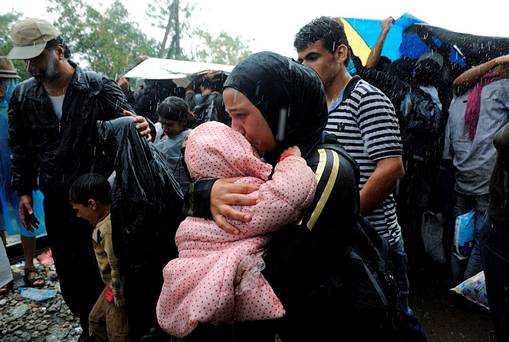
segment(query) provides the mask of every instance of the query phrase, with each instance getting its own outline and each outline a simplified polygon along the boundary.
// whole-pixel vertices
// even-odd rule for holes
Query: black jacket
[[[509,191],[509,136],[509,124],[506,124],[496,135],[494,139],[494,144],[497,150],[497,161],[492,174],[490,182],[490,202],[488,212],[493,224],[507,236],[509,236],[509,207],[508,203]]]
[[[133,121],[128,118],[120,118],[112,121],[98,123],[99,139],[105,154],[114,160],[114,166],[116,174],[111,193],[112,200],[111,213],[113,246],[124,281],[124,294],[126,301],[130,332],[134,340],[138,341],[142,336],[150,334],[150,330],[157,325],[155,306],[163,284],[162,269],[172,259],[178,256],[175,241],[175,233],[182,218],[178,211],[182,206],[182,194],[179,186],[173,176],[173,170],[162,153],[140,136]]]
[[[265,268],[262,273],[292,318],[289,322],[281,321],[282,326],[277,328],[277,333],[291,341],[316,340],[312,337],[330,336],[330,329],[342,336],[349,336],[344,329],[336,329],[339,323],[347,327],[353,322],[330,322],[340,316],[345,320],[344,315],[346,304],[339,310],[337,304],[343,300],[331,297],[331,281],[344,269],[340,266],[344,256],[346,246],[350,243],[349,238],[351,230],[359,215],[358,170],[356,163],[335,143],[316,146],[306,159],[307,163],[316,174],[318,182],[314,202],[305,210],[301,221],[289,224],[272,234],[270,242],[266,247],[264,256]],[[215,180],[203,180],[191,184],[185,199],[184,215],[210,218],[210,192]],[[307,317],[307,322],[300,322],[300,317]],[[340,340],[335,337],[322,340]]]
[[[79,175],[92,171],[107,174],[108,170],[107,164],[94,149],[97,137],[96,120],[107,120],[121,116],[124,109],[130,110],[123,93],[114,81],[92,71],[84,71],[71,62],[75,72],[66,91],[61,120],[59,121],[53,109],[51,101],[42,84],[33,78],[19,84],[15,89],[9,105],[9,142],[12,152],[12,185],[19,195],[30,194],[32,190],[37,188],[37,177],[40,188],[44,193],[65,191]]]

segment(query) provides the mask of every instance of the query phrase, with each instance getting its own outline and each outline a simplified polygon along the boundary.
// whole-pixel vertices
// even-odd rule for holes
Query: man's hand
[[[32,232],[38,228],[39,222],[35,216],[33,210],[33,201],[31,195],[21,195],[19,203],[19,214],[22,222],[26,229]]]
[[[211,190],[210,198],[211,212],[213,218],[217,225],[226,232],[236,234],[237,234],[241,231],[227,222],[226,218],[236,220],[243,222],[249,222],[251,218],[250,214],[245,214],[231,207],[235,205],[242,206],[248,206],[256,204],[257,199],[247,195],[258,189],[258,186],[253,184],[232,184],[240,178],[228,178],[224,179],[218,179],[214,184]]]
[[[389,31],[392,25],[395,21],[395,19],[391,16],[383,20],[382,21],[382,31],[386,33]]]
[[[151,132],[150,127],[146,119],[142,116],[136,115],[130,111],[124,110],[123,115],[132,117],[133,119],[136,123],[136,127],[141,136],[145,137],[146,139],[150,141],[151,139]]]

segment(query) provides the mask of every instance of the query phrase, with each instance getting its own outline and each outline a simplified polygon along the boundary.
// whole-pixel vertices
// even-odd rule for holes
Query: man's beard
[[[52,50],[49,55],[49,58],[46,69],[42,72],[36,74],[32,74],[33,77],[39,81],[49,82],[54,80],[58,78],[59,74],[58,69],[58,61],[56,55]]]

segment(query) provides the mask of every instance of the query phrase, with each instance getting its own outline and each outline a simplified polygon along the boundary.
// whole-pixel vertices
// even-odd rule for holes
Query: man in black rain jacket
[[[9,103],[9,141],[12,151],[12,185],[20,197],[20,214],[23,224],[28,228],[35,229],[38,222],[32,211],[32,191],[38,187],[44,194],[45,221],[64,300],[74,314],[79,317],[83,331],[82,337],[88,336],[88,314],[101,290],[102,286],[91,244],[90,233],[91,229],[85,221],[77,218],[68,201],[68,190],[73,181],[83,173],[94,172],[109,176],[111,168],[94,146],[97,139],[96,122],[121,116],[128,106],[121,90],[114,81],[91,71],[83,71],[69,59],[71,53],[55,28],[46,20],[29,18],[15,23],[11,33],[14,46],[8,57],[12,59],[24,59],[28,70],[33,77],[17,86]],[[150,131],[148,124],[142,117],[134,117],[142,134],[148,135]]]

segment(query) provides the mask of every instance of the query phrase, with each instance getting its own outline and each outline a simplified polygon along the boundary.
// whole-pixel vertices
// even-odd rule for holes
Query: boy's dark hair
[[[103,175],[94,173],[88,173],[77,178],[72,185],[69,191],[69,199],[71,203],[87,205],[89,199],[93,199],[103,204],[111,204],[111,194],[110,196],[111,188],[109,182]]]
[[[307,48],[311,44],[315,43],[316,41],[320,41],[323,47],[333,54],[339,45],[345,45],[349,48],[349,45],[343,24],[341,22],[330,17],[322,16],[323,17],[316,18],[301,28],[295,37],[294,46],[298,52]],[[347,64],[348,60],[344,63]]]
[[[179,97],[174,96],[170,96],[165,99],[158,105],[156,113],[160,117],[166,120],[178,121],[182,121],[187,119],[189,110],[188,104],[184,100]]]
[[[65,43],[63,38],[61,36],[57,36],[57,37],[47,42],[45,48],[49,50],[54,50],[57,46],[61,45],[63,47],[64,51],[64,58],[69,59],[71,55],[71,52],[69,48]]]

